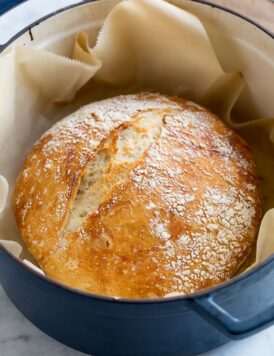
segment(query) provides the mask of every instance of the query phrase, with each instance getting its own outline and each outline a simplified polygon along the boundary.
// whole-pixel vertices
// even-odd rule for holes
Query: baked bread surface
[[[101,295],[136,298],[161,297],[171,293],[191,293],[214,285],[232,277],[248,255],[255,240],[261,213],[258,184],[252,155],[247,145],[240,137],[206,109],[192,102],[159,94],[144,93],[116,97],[87,105],[56,124],[34,145],[18,176],[14,196],[15,216],[23,238],[28,248],[46,275],[69,286]]]

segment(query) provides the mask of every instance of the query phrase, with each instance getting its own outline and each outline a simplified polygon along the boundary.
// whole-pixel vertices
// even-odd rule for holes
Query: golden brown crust
[[[29,249],[47,275],[70,286],[99,294],[133,298],[140,297],[163,296],[169,293],[189,293],[214,285],[233,276],[248,254],[256,235],[261,214],[258,183],[252,156],[248,147],[242,139],[207,110],[191,102],[156,94],[137,94],[119,97],[88,105],[57,124],[36,143],[19,174],[14,195],[15,215],[23,237]],[[163,122],[160,135],[137,161],[118,165],[112,165],[110,173],[105,178],[104,184],[111,184],[111,188],[96,210],[85,216],[76,230],[66,229],[69,217],[81,180],[86,170],[106,140],[124,127],[132,125],[144,112],[149,113],[156,112],[162,116]],[[107,148],[113,150],[113,141]],[[117,180],[122,174],[123,180]]]

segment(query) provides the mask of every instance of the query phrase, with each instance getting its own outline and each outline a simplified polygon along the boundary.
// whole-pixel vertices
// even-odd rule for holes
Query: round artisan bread
[[[250,150],[245,142],[208,110],[192,102],[159,94],[143,93],[116,97],[87,105],[56,124],[34,146],[19,174],[14,195],[15,213],[18,225],[27,246],[46,275],[69,286],[97,294],[130,298],[161,297],[171,293],[190,293],[212,286],[233,276],[248,255],[255,240],[261,215],[258,181],[252,156]]]

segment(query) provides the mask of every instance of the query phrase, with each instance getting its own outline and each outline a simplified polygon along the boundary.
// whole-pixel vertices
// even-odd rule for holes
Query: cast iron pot
[[[37,273],[12,255],[0,244],[0,281],[5,291],[11,300],[24,315],[34,324],[50,336],[71,347],[86,353],[97,355],[193,355],[218,347],[232,339],[240,339],[257,332],[274,322],[274,257],[270,258],[256,268],[221,285],[211,289],[184,297],[172,297],[160,299],[138,300],[122,299],[118,300],[86,293],[69,288]],[[0,8],[2,12],[21,1],[1,1]],[[197,1],[202,6],[208,7],[213,5]],[[273,36],[264,30],[259,29],[266,32],[264,36]],[[228,11],[218,6],[221,11]],[[12,38],[9,43],[13,42],[16,38]],[[60,9],[60,13],[68,9]],[[21,34],[29,29],[25,29]]]

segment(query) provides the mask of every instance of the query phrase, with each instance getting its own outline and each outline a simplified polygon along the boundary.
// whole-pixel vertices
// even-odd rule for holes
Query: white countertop
[[[68,348],[52,339],[39,330],[20,314],[8,299],[0,285],[0,356],[76,356],[85,355],[81,353]],[[30,0],[23,5],[24,11],[17,9],[0,19],[0,43],[4,43],[8,38],[27,25],[51,11],[66,5],[77,2],[77,0],[60,0],[56,1],[38,0]],[[224,356],[247,356],[270,356],[274,355],[274,326],[273,326],[256,335],[241,341],[232,342],[205,355]]]

